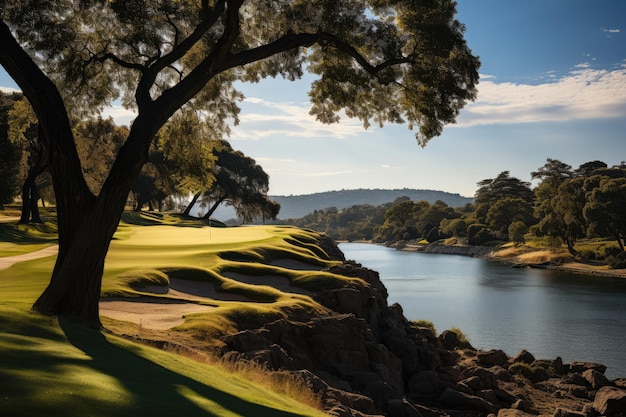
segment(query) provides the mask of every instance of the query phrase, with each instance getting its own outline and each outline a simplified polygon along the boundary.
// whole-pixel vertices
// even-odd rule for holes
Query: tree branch
[[[351,45],[343,41],[335,35],[321,31],[313,34],[307,33],[289,33],[275,41],[262,46],[231,55],[226,63],[227,69],[248,64],[298,47],[307,47],[317,43],[321,46],[331,46],[345,53],[353,58],[366,72],[375,77],[378,77],[380,72],[387,68],[397,65],[411,62],[415,59],[414,55],[387,60],[377,65],[370,64],[365,57],[361,54]]]

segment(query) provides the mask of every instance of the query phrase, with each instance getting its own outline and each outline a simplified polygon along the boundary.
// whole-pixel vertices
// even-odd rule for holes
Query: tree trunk
[[[183,213],[186,216],[190,216],[190,213],[193,207],[194,206],[201,195],[201,192],[197,192],[193,197],[190,203],[188,204]]]
[[[574,247],[574,243],[573,239],[566,239],[568,238],[564,239],[564,240],[567,246],[569,252],[572,256],[576,257],[578,254]]]
[[[36,178],[40,175],[47,169],[47,164],[40,163],[38,162],[34,167],[30,169],[22,188],[22,204],[21,215],[19,223],[22,224],[28,224],[31,220],[35,222],[41,222],[38,211],[37,202],[39,195],[36,185]],[[34,206],[36,214],[32,211]],[[36,199],[33,203],[32,199],[35,197]]]
[[[621,250],[624,251],[625,249],[624,244],[623,244],[621,239],[620,234],[619,232],[616,232],[616,240]],[[626,243],[626,238],[625,241]]]
[[[111,239],[118,225],[121,211],[106,210],[106,204],[99,204],[94,207],[85,210],[81,218],[77,219],[79,223],[71,237],[65,237],[65,241],[71,241],[69,247],[65,246],[63,252],[59,252],[49,285],[33,305],[33,310],[46,314],[62,316],[93,327],[100,328],[99,309],[99,301],[104,263]]]
[[[225,195],[224,197],[220,197],[209,210],[202,218],[208,220],[209,220],[211,216],[216,210],[220,204],[226,200],[226,199]]]
[[[32,183],[30,191],[30,211],[31,215],[30,220],[31,223],[43,223],[41,219],[39,210],[38,205],[38,201],[40,197],[36,183]]]

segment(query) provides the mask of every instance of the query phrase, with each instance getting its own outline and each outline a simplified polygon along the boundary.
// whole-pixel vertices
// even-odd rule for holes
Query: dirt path
[[[32,260],[55,255],[58,253],[58,245],[54,245],[49,247],[36,251],[20,255],[5,257],[0,257],[0,270],[6,269],[17,263]]]

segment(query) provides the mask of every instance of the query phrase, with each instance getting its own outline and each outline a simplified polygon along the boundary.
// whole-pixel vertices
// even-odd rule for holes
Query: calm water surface
[[[501,349],[513,356],[525,348],[538,358],[552,359],[559,355],[566,361],[591,361],[603,363],[608,367],[606,374],[611,378],[626,377],[626,280],[603,278],[534,269],[516,269],[504,264],[471,257],[403,252],[377,245],[354,243],[343,243],[338,245],[348,259],[353,259],[371,269],[378,271],[389,293],[389,303],[397,302],[402,306],[406,317],[412,320],[424,319],[433,322],[439,332],[454,327],[461,328],[475,347],[483,349]]]

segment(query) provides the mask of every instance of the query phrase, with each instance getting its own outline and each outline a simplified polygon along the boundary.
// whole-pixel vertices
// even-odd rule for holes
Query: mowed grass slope
[[[45,287],[54,263],[54,256],[16,264],[0,272],[0,416],[173,416],[322,416],[321,412],[264,388],[261,384],[249,382],[218,367],[132,342],[107,332],[85,329],[63,321],[31,312],[30,306]],[[208,340],[214,332],[233,330],[246,318],[260,319],[287,315],[300,309],[323,309],[306,295],[280,291],[262,282],[263,276],[279,276],[295,285],[305,287],[334,286],[347,278],[312,269],[297,271],[275,265],[274,261],[288,259],[321,267],[331,263],[324,258],[322,249],[314,244],[315,234],[300,229],[270,226],[227,228],[206,227],[199,222],[183,221],[171,216],[126,214],[107,256],[102,295],[109,296],[179,298],[214,307],[210,312],[190,315],[183,325],[169,331],[170,335],[202,335]],[[202,281],[215,286],[218,291],[244,295],[248,301],[225,301],[221,299],[185,299],[185,295],[156,294],[145,289],[153,285],[167,287],[172,279]],[[224,270],[258,276],[262,281],[254,285],[224,277]],[[105,319],[105,325],[123,329],[125,324]],[[53,231],[43,237],[36,231],[37,238],[54,240]],[[19,241],[5,242],[20,245]]]

